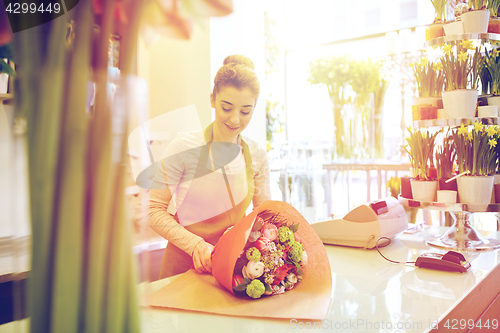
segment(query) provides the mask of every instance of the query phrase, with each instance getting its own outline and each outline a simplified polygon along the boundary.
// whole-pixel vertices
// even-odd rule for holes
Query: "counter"
[[[470,328],[477,329],[476,319],[482,318],[482,325],[489,319],[490,332],[500,331],[500,323],[498,318],[500,299],[495,302],[500,292],[500,251],[480,252],[467,254],[472,267],[468,273],[453,273],[417,268],[412,264],[393,264],[382,258],[376,250],[367,250],[326,245],[326,249],[332,269],[332,299],[328,317],[322,322],[309,322],[301,320],[279,320],[221,316],[179,310],[156,308],[146,308],[142,309],[144,332],[270,332],[330,331],[341,332],[430,332],[437,324],[439,331],[468,332]],[[390,259],[398,261],[414,261],[422,253],[431,251],[441,253],[446,251],[426,246],[424,240],[427,236],[440,234],[446,231],[446,227],[432,227],[418,233],[400,235],[388,246],[381,249],[382,253]],[[149,283],[149,292],[154,292],[170,282],[175,277]],[[500,239],[500,232],[483,232],[483,236]],[[493,330],[493,322],[496,316],[497,330]]]

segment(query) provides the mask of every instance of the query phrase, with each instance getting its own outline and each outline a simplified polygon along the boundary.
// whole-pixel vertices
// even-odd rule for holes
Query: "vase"
[[[436,194],[438,181],[413,180],[411,182],[411,187],[413,199],[419,201],[430,202],[434,202]]]
[[[456,35],[463,34],[464,32],[463,25],[462,21],[452,21],[454,22],[450,22],[444,25],[444,31],[446,36]]]
[[[471,204],[486,204],[490,203],[494,180],[494,176],[463,176],[457,178],[457,184],[459,200],[460,203]]]
[[[468,11],[461,14],[461,18],[463,23],[463,27],[464,33],[487,33],[490,14],[489,10],[471,10],[473,11]]]
[[[458,90],[446,91],[442,93],[445,116],[447,119],[466,118],[470,118],[475,117],[477,100],[478,95],[478,91],[474,89],[456,89]]]
[[[500,34],[500,19],[490,17],[488,27],[488,33],[495,33]]]

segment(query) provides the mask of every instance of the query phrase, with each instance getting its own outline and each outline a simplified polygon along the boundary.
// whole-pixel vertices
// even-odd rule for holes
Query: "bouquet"
[[[254,298],[259,298],[264,295],[276,295],[292,289],[302,280],[303,272],[301,267],[307,263],[307,254],[302,243],[295,233],[300,225],[288,221],[278,213],[273,213],[267,209],[258,214],[247,242],[236,262],[233,278],[233,289],[236,295]]]

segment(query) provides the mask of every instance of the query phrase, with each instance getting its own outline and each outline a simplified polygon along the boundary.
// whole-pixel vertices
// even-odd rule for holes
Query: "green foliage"
[[[433,158],[435,142],[436,137],[442,130],[432,134],[430,132],[417,130],[413,131],[409,125],[408,129],[410,136],[406,138],[407,144],[404,148],[409,155],[410,163],[416,175],[415,178],[418,180],[430,180],[429,168],[433,163]]]
[[[453,141],[451,137],[446,137],[443,141],[442,145],[437,147],[435,154],[435,159],[437,171],[437,175],[439,179],[444,178],[451,178],[453,174],[453,163],[455,162],[456,154],[453,144]]]
[[[490,78],[491,86],[491,93],[496,96],[500,95],[500,61],[499,52],[496,48],[489,51],[485,51],[486,58],[485,59],[485,66],[484,66],[487,70]]]
[[[498,11],[498,9],[500,5],[500,0],[488,0],[487,3],[486,8],[490,10],[490,16],[493,17],[497,17]]]
[[[15,59],[14,55],[13,44],[11,43],[1,46],[0,47],[0,73],[4,73],[10,76],[11,76],[15,77],[16,73],[13,67],[10,66],[8,62],[10,61],[14,61]]]
[[[432,62],[428,62],[427,58],[423,57],[418,63],[414,63],[412,66],[416,81],[417,85],[418,97],[433,97],[440,96],[442,91],[443,91],[444,81],[443,67],[441,62],[434,63]]]
[[[487,2],[488,4],[489,0],[469,0],[469,9],[474,10],[479,10],[487,8]]]
[[[449,0],[430,0],[434,7],[435,11],[435,18],[434,22],[442,22],[446,21],[446,5],[448,1]]]
[[[448,91],[459,89],[478,89],[479,80],[483,65],[484,60],[478,47],[476,48],[474,53],[470,55],[466,48],[457,47],[456,53],[449,50],[445,50],[445,54],[441,59],[445,80],[445,90]]]

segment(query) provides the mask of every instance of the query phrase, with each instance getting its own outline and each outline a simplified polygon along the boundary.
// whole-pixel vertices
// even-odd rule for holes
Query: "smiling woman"
[[[269,171],[269,164],[266,152],[253,141],[241,134],[252,118],[260,90],[260,86],[251,60],[243,56],[230,56],[225,59],[214,80],[214,90],[210,96],[211,104],[215,110],[216,120],[203,131],[180,133],[169,145],[165,153],[162,166],[153,179],[157,183],[150,192],[150,215],[151,227],[159,234],[169,241],[164,256],[160,274],[161,278],[183,273],[193,266],[198,273],[211,272],[211,255],[213,248],[225,230],[242,219],[251,201],[254,208],[270,198]],[[228,145],[217,145],[213,142],[225,142],[235,145],[238,151],[237,156],[226,165],[218,165],[216,155],[222,153],[217,150]],[[205,145],[209,146],[205,153],[191,154],[180,154]]]

